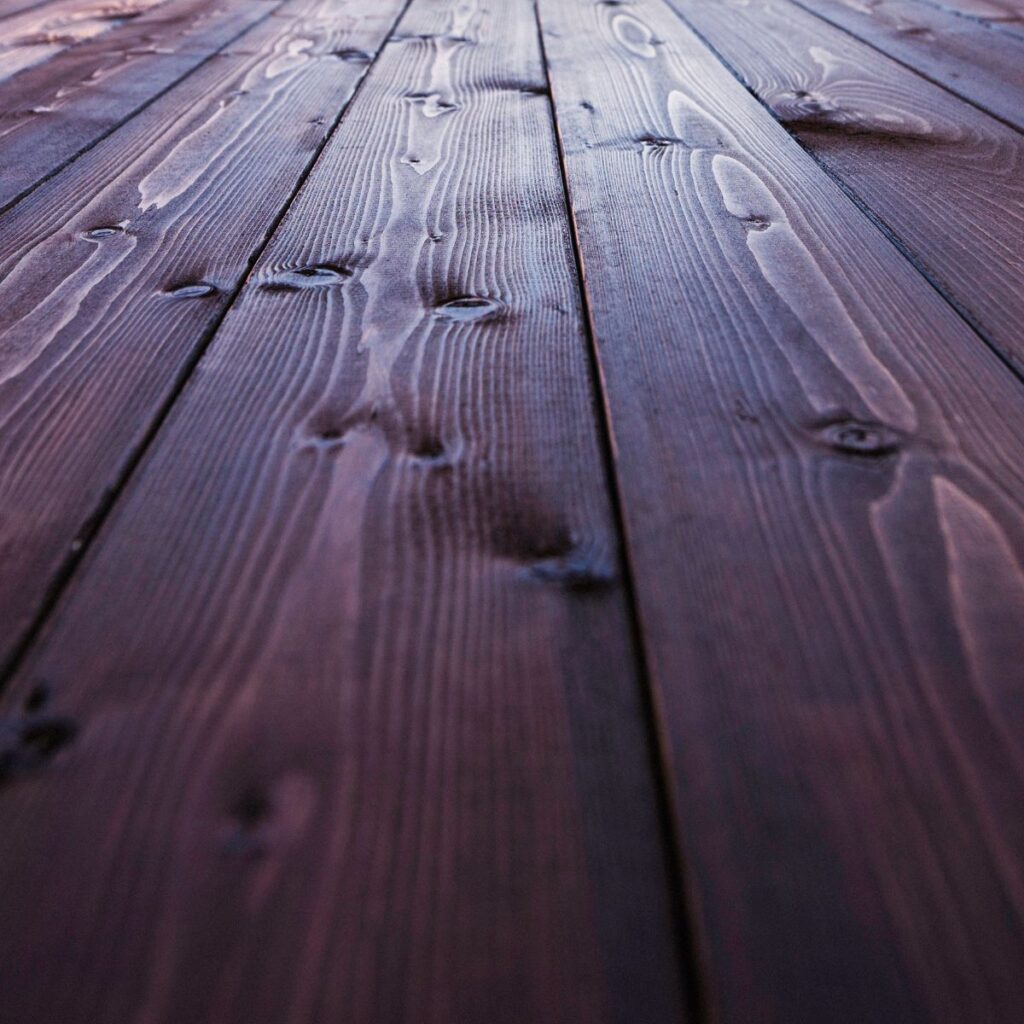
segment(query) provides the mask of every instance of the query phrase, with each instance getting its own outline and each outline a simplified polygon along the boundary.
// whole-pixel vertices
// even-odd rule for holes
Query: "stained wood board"
[[[278,8],[280,4],[249,0],[178,0],[163,5],[89,41],[60,50],[54,56],[0,83],[0,210],[11,205],[45,178],[63,168],[71,159],[100,140],[223,47]]]
[[[355,18],[356,3],[302,0],[262,23],[216,60],[207,63],[134,119],[29,195],[0,220],[0,486],[4,515],[0,528],[0,663],[12,657],[90,532],[92,522],[131,463],[198,350],[217,322],[369,64],[337,57],[346,48],[370,55],[382,44],[403,4],[397,0]]]
[[[972,102],[1017,128],[1024,130],[1024,39],[957,16],[949,12],[910,0],[805,0],[801,5],[867,42],[960,96]]]
[[[86,40],[93,39],[126,22],[158,7],[165,0],[58,0],[52,4],[22,12],[16,16],[0,20],[0,82],[28,68],[51,59],[58,54]]]
[[[818,160],[848,188],[982,333],[1019,370],[1024,372],[1024,249],[1024,136],[874,49],[784,0],[752,0],[742,3],[707,3],[700,0],[670,0],[671,5],[703,36],[753,92]]]
[[[1019,382],[805,152],[662,2],[639,0],[629,6],[545,0],[539,3],[616,456],[615,460],[647,659],[661,710],[703,976],[705,1016],[718,1022],[1015,1021],[1021,1004],[1022,788],[1024,621],[1024,415]]]
[[[943,0],[932,4],[965,17],[971,17],[986,24],[1017,35],[1024,35],[1024,4],[1017,0]]]
[[[573,255],[532,3],[415,2],[275,235],[5,699],[7,715],[67,724],[67,742],[48,759],[27,757],[1,794],[2,952],[15,980],[0,996],[11,1024],[53,1016],[64,1024],[151,1021],[529,1022],[682,1020],[670,886],[612,514],[608,499]]]

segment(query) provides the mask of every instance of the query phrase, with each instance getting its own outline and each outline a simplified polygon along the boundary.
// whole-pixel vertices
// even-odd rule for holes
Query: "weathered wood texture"
[[[798,0],[803,7],[841,27],[938,83],[1024,131],[1024,39],[1011,34],[996,31],[938,8],[911,0]]]
[[[933,5],[960,15],[980,21],[987,25],[1018,35],[1024,35],[1024,3],[1019,0],[933,0]],[[920,0],[920,2],[929,2],[929,0]]]
[[[0,221],[0,396],[0,663],[14,652],[97,513],[131,461],[206,335],[214,328],[275,221],[402,7],[404,0],[379,5],[373,15],[354,16],[356,4],[324,0],[296,0],[230,46],[129,123],[28,196]]]
[[[39,751],[28,739],[10,762],[0,843],[0,959],[11,972],[0,998],[4,1024],[220,1021],[467,1024],[681,1020],[677,959],[653,771],[602,464],[571,241],[530,0],[417,0],[271,242],[2,706],[24,736],[46,729],[55,741]],[[132,317],[207,308],[211,298],[149,299],[169,278],[155,256]],[[168,211],[179,180],[150,164],[128,193]],[[226,271],[181,260],[182,280],[221,282]],[[198,185],[189,206],[224,195]],[[121,289],[136,292],[136,273],[120,270]],[[116,236],[110,265],[128,243]],[[263,132],[282,131],[266,113]]]
[[[0,21],[0,82],[27,68],[51,59],[59,53],[84,41],[105,34],[115,27],[160,6],[165,0],[58,0],[44,7],[32,9]]]
[[[783,0],[670,0],[671,5],[705,38],[791,133],[872,212],[998,350],[1024,373],[1024,136],[856,39]]]
[[[0,687],[0,1023],[43,1024],[1018,1024],[1024,992],[1024,400],[1020,0],[211,0],[0,0]]]
[[[718,1022],[1015,1022],[1022,1002],[1023,804],[1021,666],[1024,661],[1024,410],[1019,383],[807,155],[659,0],[594,5],[587,0],[540,0],[540,9],[607,401],[648,661],[675,774],[678,818],[704,972],[708,1018]]]
[[[280,6],[267,0],[220,0],[180,0],[162,5],[112,30],[72,47],[54,50],[50,57],[0,83],[0,210],[6,207],[106,135],[236,37]]]
[[[57,3],[59,0],[0,0],[0,18],[12,17],[33,9],[38,8]]]
[[[574,270],[535,26],[525,1],[486,6],[472,1],[417,3],[274,239],[147,459],[43,642],[5,699],[8,716],[48,695],[41,721],[75,723],[66,759],[9,787],[0,857],[4,879],[2,960],[16,969],[3,995],[9,1024],[189,1020],[405,1022],[680,1020],[671,917],[644,724],[598,444]],[[50,971],[49,985],[16,984]],[[97,821],[112,831],[97,845]]]

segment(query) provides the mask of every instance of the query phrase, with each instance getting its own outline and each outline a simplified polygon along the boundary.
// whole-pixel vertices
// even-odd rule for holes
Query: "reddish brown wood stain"
[[[0,0],[0,1023],[5,1024],[671,1024],[1017,1024],[1024,995],[1024,408],[1020,0],[214,0]]]

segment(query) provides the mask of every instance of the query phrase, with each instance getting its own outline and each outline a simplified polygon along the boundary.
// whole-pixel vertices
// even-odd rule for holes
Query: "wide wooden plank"
[[[393,0],[363,14],[359,0],[294,0],[9,211],[0,222],[0,503],[0,664],[12,657],[91,528],[90,523],[134,457],[192,359],[222,315],[281,211],[401,10],[404,0]]]
[[[609,413],[647,658],[661,708],[705,981],[706,1018],[727,1024],[1017,1021],[1024,996],[1022,910],[1024,681],[1024,394],[1018,381],[805,152],[660,0],[615,5],[579,0],[543,0],[539,3]]]
[[[999,351],[1024,372],[1024,252],[1024,136],[902,66],[878,51],[784,0],[745,0],[741,3],[700,0],[670,0],[670,4],[706,39],[790,131],[861,200]]]
[[[109,133],[224,46],[281,6],[267,0],[172,0],[89,41],[63,49],[54,57],[0,83],[0,210],[11,205],[42,180]]]
[[[1019,129],[1024,130],[1024,39],[1008,33],[999,32],[946,11],[909,0],[797,0],[807,9],[855,35],[960,96],[970,101]]]
[[[667,863],[598,435],[572,248],[531,0],[416,0],[318,163],[2,705],[19,737],[0,796],[0,960],[9,966],[0,1009],[5,1024],[158,1022],[411,1024],[681,1021]],[[30,737],[40,729],[60,729],[62,741],[36,757]],[[163,195],[173,178],[150,173],[143,195]]]

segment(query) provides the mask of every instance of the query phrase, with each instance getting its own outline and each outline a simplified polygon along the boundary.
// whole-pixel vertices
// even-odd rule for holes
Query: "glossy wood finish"
[[[904,0],[846,7],[832,0],[213,0],[0,0],[0,330],[0,1022],[10,1024],[1017,1024],[1024,999],[1024,424],[1020,82],[1012,1]]]

